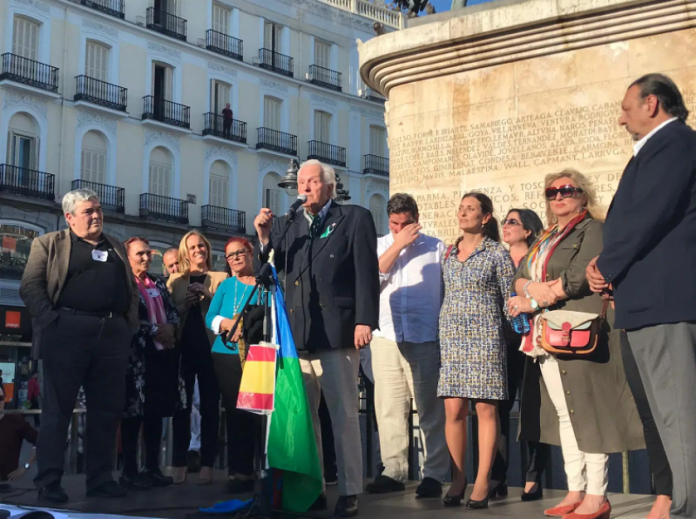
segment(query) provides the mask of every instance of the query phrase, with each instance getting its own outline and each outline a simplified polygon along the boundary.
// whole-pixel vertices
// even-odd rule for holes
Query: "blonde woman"
[[[556,506],[543,512],[548,516],[570,519],[610,519],[611,507],[606,495],[608,476],[608,453],[645,448],[642,429],[631,392],[626,381],[618,331],[612,330],[613,315],[609,315],[603,325],[596,350],[589,355],[579,357],[551,355],[538,345],[541,313],[552,310],[563,310],[600,314],[603,306],[601,295],[591,293],[584,271],[591,259],[599,255],[602,248],[603,213],[598,205],[594,187],[584,175],[577,171],[569,169],[558,173],[547,175],[545,181],[546,212],[548,227],[523,259],[513,282],[513,289],[519,296],[509,299],[508,308],[512,317],[522,313],[533,314],[532,332],[522,340],[522,351],[527,354],[520,412],[520,437],[525,440],[562,446],[569,491],[566,497]]]
[[[187,464],[186,457],[190,440],[190,417],[194,386],[197,376],[200,392],[201,436],[201,466],[197,484],[212,484],[212,467],[216,456],[218,439],[220,390],[213,365],[211,351],[215,336],[205,325],[205,317],[217,287],[229,276],[225,272],[212,272],[211,245],[199,231],[190,231],[181,240],[178,253],[179,257],[180,273],[170,275],[168,285],[181,320],[180,331],[181,366],[187,394],[187,408],[173,418],[173,447],[174,483],[183,483],[186,479]]]

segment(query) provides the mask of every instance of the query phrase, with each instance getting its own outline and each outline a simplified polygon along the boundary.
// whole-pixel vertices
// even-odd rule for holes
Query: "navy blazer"
[[[652,136],[626,167],[609,211],[604,228],[603,250],[598,261],[598,268],[608,282],[613,283],[616,306],[616,327],[631,330],[653,325],[681,322],[696,321],[696,133],[680,120],[668,124]]]
[[[298,349],[312,351],[320,349],[354,347],[354,331],[357,324],[367,325],[374,329],[378,327],[380,290],[376,232],[371,212],[359,206],[332,203],[317,237],[310,239],[308,220],[300,210],[285,239],[280,244],[278,240],[285,224],[285,218],[275,219],[269,243],[262,253],[257,242],[254,253],[254,265],[256,273],[267,260],[271,247],[277,248],[274,262],[279,273],[283,272],[287,262],[285,299],[294,340]]]

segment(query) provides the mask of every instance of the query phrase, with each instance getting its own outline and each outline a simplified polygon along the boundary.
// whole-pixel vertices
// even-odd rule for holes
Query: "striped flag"
[[[263,342],[257,345],[250,345],[245,362],[238,396],[237,407],[257,414],[266,415],[273,413],[275,388],[275,379],[277,348],[275,344]]]

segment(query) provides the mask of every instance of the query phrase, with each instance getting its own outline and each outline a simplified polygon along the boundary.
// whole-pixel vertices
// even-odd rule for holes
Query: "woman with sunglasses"
[[[596,350],[589,355],[575,356],[552,355],[540,346],[541,313],[550,310],[565,310],[599,315],[604,305],[600,295],[592,293],[585,277],[585,270],[591,259],[599,255],[602,248],[602,214],[598,205],[594,186],[579,171],[569,170],[547,175],[545,181],[546,212],[548,227],[523,259],[514,280],[513,289],[519,295],[508,300],[508,310],[512,316],[526,313],[533,316],[530,333],[523,336],[521,350],[529,356],[526,361],[520,410],[520,439],[562,446],[569,491],[558,505],[545,511],[544,515],[569,519],[610,519],[611,507],[606,495],[608,479],[608,453],[644,448],[643,435],[635,404],[625,377],[618,331],[610,329],[613,314],[603,322]]]
[[[254,450],[258,424],[257,416],[249,412],[236,409],[242,373],[243,360],[240,356],[238,344],[243,335],[243,325],[238,326],[229,343],[224,343],[238,315],[244,310],[244,306],[256,283],[252,263],[252,245],[246,238],[234,237],[229,239],[225,247],[225,257],[232,276],[220,284],[209,307],[206,317],[206,326],[216,334],[212,349],[213,363],[218,379],[225,409],[227,436],[228,480],[225,485],[225,493],[234,494],[253,491],[254,487]],[[258,304],[258,296],[255,292],[251,304]]]
[[[498,448],[491,475],[492,497],[507,495],[507,474],[509,455],[510,431],[510,413],[523,377],[525,356],[519,350],[520,338],[518,334],[513,333],[507,338],[508,360],[508,400],[500,402],[498,409],[501,432],[498,442]],[[509,246],[510,254],[516,269],[527,253],[529,248],[543,231],[543,224],[537,213],[529,209],[516,208],[509,211],[502,225],[502,241]],[[528,458],[525,488],[521,496],[522,501],[535,501],[543,498],[541,478],[547,462],[549,445],[531,441],[527,442]]]

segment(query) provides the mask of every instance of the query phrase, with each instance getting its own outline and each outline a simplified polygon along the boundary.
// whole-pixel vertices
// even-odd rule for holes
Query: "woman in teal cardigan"
[[[243,310],[244,304],[255,286],[255,280],[252,263],[252,244],[244,238],[233,237],[225,245],[225,257],[233,276],[221,283],[214,296],[206,316],[206,326],[217,335],[212,348],[213,364],[218,379],[226,414],[228,470],[229,477],[225,487],[226,492],[232,494],[252,491],[254,487],[254,461],[255,443],[258,426],[258,417],[251,413],[236,408],[242,373],[242,364],[237,345],[242,333],[242,326],[239,326],[230,343],[225,344],[223,339],[230,331],[237,315]],[[252,304],[257,304],[259,295],[255,294]]]

